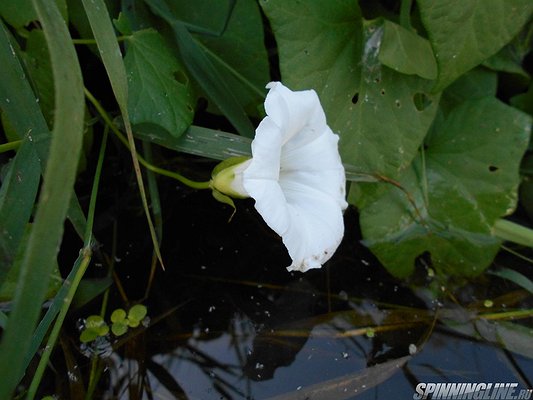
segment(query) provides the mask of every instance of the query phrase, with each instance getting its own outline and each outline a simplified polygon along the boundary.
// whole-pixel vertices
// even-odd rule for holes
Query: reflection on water
[[[265,399],[281,395],[278,399],[328,399],[352,398],[367,399],[411,398],[417,382],[518,382],[521,388],[531,387],[526,377],[533,375],[533,365],[530,359],[509,355],[493,346],[443,332],[434,332],[418,354],[392,370],[388,376],[368,376],[358,379],[359,375],[364,375],[378,338],[369,338],[365,336],[345,337],[338,335],[354,327],[347,325],[345,317],[337,316],[310,329],[308,338],[279,337],[269,328],[270,335],[261,336],[252,320],[242,316],[237,316],[230,321],[226,332],[209,335],[194,335],[171,351],[153,355],[147,363],[147,377],[157,398],[222,399]],[[389,344],[380,346],[408,354],[408,341],[398,339],[394,348]],[[323,386],[316,396],[297,395],[318,384]],[[337,377],[344,377],[344,382],[340,389],[332,388]],[[257,340],[269,343],[268,350],[263,353],[255,353],[267,349],[264,343],[257,349]],[[123,368],[123,376],[136,376]],[[397,332],[396,336],[409,336],[409,332]]]
[[[527,377],[533,376],[532,358],[522,357],[459,333],[461,326],[446,327],[441,320],[462,320],[469,326],[477,311],[434,301],[423,290],[417,295],[407,286],[389,276],[359,242],[355,212],[349,210],[346,215],[347,232],[339,251],[325,269],[289,275],[284,268],[290,260],[278,238],[265,227],[249,202],[243,202],[231,223],[227,223],[228,215],[212,206],[210,198],[199,196],[178,206],[174,215],[167,216],[163,245],[167,271],[158,271],[149,296],[144,303],[148,308],[152,324],[113,344],[115,351],[102,361],[106,366],[94,398],[187,399],[378,399],[411,398],[418,382],[518,382],[522,388],[532,387]],[[135,270],[131,265],[149,265],[149,247],[127,244],[117,255],[121,260],[116,269],[130,298],[135,298],[135,293],[145,293],[147,270]],[[463,293],[465,304],[500,295],[516,288],[492,286],[487,281],[484,286],[471,285]],[[507,299],[509,307],[531,307],[531,297],[522,294]],[[121,235],[132,229],[127,225]],[[87,358],[79,364],[90,364]]]

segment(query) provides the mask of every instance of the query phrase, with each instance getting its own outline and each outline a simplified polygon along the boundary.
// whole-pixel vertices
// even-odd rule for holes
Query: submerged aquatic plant
[[[345,173],[338,150],[338,136],[332,132],[326,122],[326,117],[315,90],[292,91],[279,82],[271,82],[266,87],[270,89],[265,101],[266,116],[257,127],[255,137],[252,143],[252,158],[232,165],[218,172],[213,179],[213,189],[233,197],[252,197],[255,201],[255,207],[270,228],[280,235],[292,259],[292,264],[286,269],[304,272],[310,269],[319,268],[332,256],[340,243],[344,234],[343,211],[347,206],[345,199]]]

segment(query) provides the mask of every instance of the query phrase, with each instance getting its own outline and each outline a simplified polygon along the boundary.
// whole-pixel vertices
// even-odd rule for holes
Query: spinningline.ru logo
[[[533,389],[518,389],[518,383],[418,383],[415,389],[414,400],[430,399],[434,400],[441,399],[464,399],[487,400],[518,400],[523,399],[527,400],[531,398]]]

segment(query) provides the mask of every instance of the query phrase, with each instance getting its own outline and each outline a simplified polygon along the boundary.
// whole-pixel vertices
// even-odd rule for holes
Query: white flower
[[[347,206],[345,199],[345,174],[338,150],[338,138],[327,125],[325,115],[316,92],[311,90],[293,92],[278,82],[271,82],[266,86],[270,90],[265,101],[266,116],[258,126],[252,145],[252,158],[242,163],[233,165],[228,172],[234,180],[228,185],[231,189],[229,195],[250,196],[255,200],[255,207],[270,228],[280,235],[292,259],[292,264],[286,269],[305,272],[310,269],[319,268],[332,256],[340,243],[344,234],[343,211]]]

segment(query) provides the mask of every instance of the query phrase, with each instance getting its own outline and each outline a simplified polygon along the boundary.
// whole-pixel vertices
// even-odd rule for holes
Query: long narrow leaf
[[[532,294],[533,294],[533,282],[527,277],[519,272],[509,268],[503,268],[493,271],[488,271],[488,273],[513,282],[519,286],[523,288]]]
[[[195,155],[218,160],[224,160],[230,157],[239,156],[251,156],[251,139],[227,132],[191,125],[185,133],[178,138],[175,138],[168,135],[159,135],[156,133],[152,135],[148,135],[140,132],[136,132],[136,136],[141,139],[152,142],[171,149]]]
[[[162,266],[163,263],[155,230],[149,209],[142,176],[137,155],[127,106],[128,104],[128,87],[125,67],[120,50],[106,6],[103,0],[83,0],[83,4],[92,30],[97,43],[102,60],[105,67],[116,99],[122,114],[127,135],[138,186],[149,228],[155,252]]]
[[[28,81],[25,77],[24,71],[17,55],[18,51],[3,23],[0,20],[0,63],[2,67],[2,79],[0,79],[0,106],[6,118],[10,123],[14,131],[22,140],[25,136],[29,140],[21,145],[11,168],[11,173],[4,180],[0,194],[0,220],[2,224],[0,231],[0,283],[5,278],[21,240],[23,232],[31,214],[38,188],[40,172],[35,175],[35,166],[39,164],[35,146],[44,149],[48,146],[41,146],[42,138],[48,136],[48,128]]]
[[[21,139],[25,138],[26,142],[21,145],[18,151],[24,154],[16,156],[18,166],[12,168],[17,171],[10,177],[15,180],[15,184],[11,184],[6,176],[0,197],[5,196],[4,200],[0,201],[0,221],[3,221],[0,233],[0,283],[10,267],[10,261],[17,250],[21,238],[20,233],[28,222],[33,206],[39,183],[39,176],[44,170],[44,166],[48,158],[48,151],[51,136],[47,125],[17,54],[19,49],[0,20],[0,65],[2,65],[2,79],[0,79],[0,106],[5,116],[12,126],[14,131]],[[68,213],[69,217],[77,231],[82,233],[85,228],[85,219],[77,198],[73,195]],[[35,166],[39,166],[40,172],[35,176]],[[17,207],[12,207],[13,201],[17,201]]]
[[[15,296],[14,304],[0,346],[0,369],[2,376],[0,383],[0,399],[8,398],[13,391],[23,370],[24,355],[29,348],[51,272],[63,233],[63,226],[73,189],[77,164],[82,143],[84,103],[81,70],[66,26],[54,2],[34,0],[33,4],[43,28],[49,48],[55,80],[55,116],[53,137],[51,141],[48,160],[38,206],[31,235],[21,266],[20,279]]]
[[[14,159],[9,167],[8,173],[4,180],[0,189],[0,221],[2,221],[2,228],[0,231],[0,287],[6,276],[10,267],[13,263],[16,252],[22,239],[25,227],[30,218],[34,203],[36,198],[38,186],[40,181],[40,167],[30,142],[26,141],[20,146]]]

